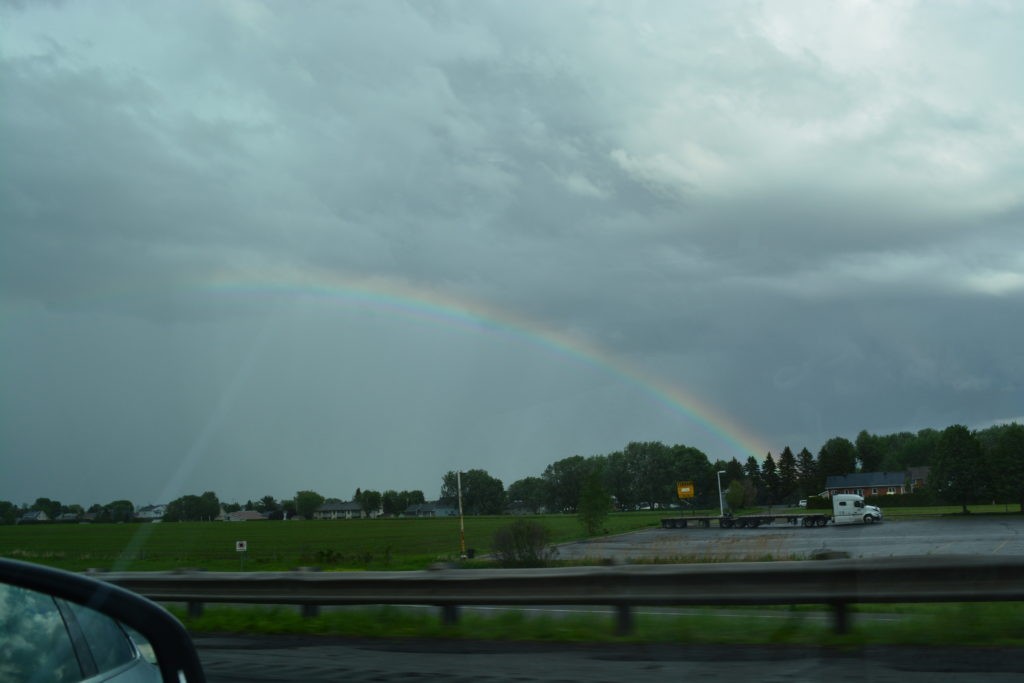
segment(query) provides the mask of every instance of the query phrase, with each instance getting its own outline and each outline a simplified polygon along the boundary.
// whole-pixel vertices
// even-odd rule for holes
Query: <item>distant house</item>
[[[147,520],[162,519],[166,513],[167,506],[163,504],[159,504],[157,505],[148,505],[136,510],[134,515],[136,519],[143,520]]]
[[[227,513],[224,518],[224,521],[233,522],[258,521],[263,521],[267,520],[267,516],[264,514],[254,510],[240,510],[235,512]]]
[[[840,494],[856,494],[864,496],[893,495],[906,493],[905,472],[862,472],[843,475],[836,475],[828,476],[826,480],[826,490],[829,495]]]
[[[16,524],[31,524],[51,521],[49,517],[44,511],[38,510],[30,510],[21,515],[16,521]]]
[[[332,520],[345,519],[363,518],[367,516],[361,504],[357,502],[326,503],[322,504],[313,514],[313,519],[328,519]]]
[[[414,504],[406,508],[403,516],[410,517],[446,517],[458,515],[458,509],[452,506],[436,502],[428,502],[430,503]]]
[[[56,522],[67,523],[77,523],[80,519],[80,514],[72,512],[67,512],[59,515],[55,520]]]

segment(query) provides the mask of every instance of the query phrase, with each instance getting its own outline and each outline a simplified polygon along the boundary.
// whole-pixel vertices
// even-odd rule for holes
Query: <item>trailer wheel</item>
[[[818,519],[817,520],[817,526],[822,527],[826,526],[828,521],[826,518],[822,517]]]
[[[733,528],[733,521],[730,519],[721,519],[718,525],[722,528]]]
[[[757,528],[760,526],[761,520],[757,519],[753,519],[755,520],[750,520],[749,525],[752,528]]]
[[[865,515],[864,518],[864,523],[867,525],[873,524],[875,520],[873,516],[871,515]]]
[[[805,517],[802,521],[803,526],[806,528],[812,528],[815,524],[815,520],[809,517]]]

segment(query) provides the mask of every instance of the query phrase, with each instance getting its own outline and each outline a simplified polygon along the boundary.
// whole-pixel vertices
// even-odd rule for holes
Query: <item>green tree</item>
[[[51,520],[57,519],[61,511],[61,503],[58,501],[43,497],[44,498],[37,498],[34,503],[30,506],[30,510],[43,512]]]
[[[535,513],[544,506],[547,497],[544,480],[539,477],[526,477],[510,484],[507,490],[507,498],[511,504],[520,503]]]
[[[595,535],[600,531],[611,509],[611,496],[603,483],[602,472],[597,468],[593,468],[586,477],[580,499],[577,506],[579,520],[588,535]]]
[[[788,445],[783,450],[779,457],[778,463],[779,489],[780,502],[792,502],[799,487],[799,481],[796,457]]]
[[[765,491],[765,498],[770,505],[780,501],[781,479],[774,459],[771,453],[768,452],[761,469],[762,475],[762,479]]]
[[[823,490],[824,486],[824,480],[819,471],[818,464],[809,450],[805,446],[797,456],[798,487],[802,497],[808,497],[817,494]]]
[[[755,504],[757,495],[757,489],[749,479],[731,481],[725,495],[726,502],[730,511],[738,511],[744,508],[750,507]]]
[[[104,506],[101,515],[102,521],[107,521],[117,523],[133,521],[134,515],[134,506],[129,500],[115,500]]]
[[[163,519],[168,522],[195,521],[202,519],[201,514],[201,502],[199,496],[189,494],[171,501],[168,505]],[[105,511],[101,509],[100,516],[101,520],[105,514]]]
[[[13,503],[9,501],[0,501],[0,524],[14,524],[18,517],[19,511],[18,507]]]
[[[221,507],[220,502],[216,494],[211,491],[207,491],[199,496],[200,515],[200,519],[207,521],[212,521],[217,519],[221,513]]]
[[[575,455],[555,462],[547,466],[542,476],[548,497],[547,505],[551,512],[575,512],[582,490],[586,475],[588,471],[588,465],[585,458],[579,455]]]
[[[876,472],[881,470],[885,455],[882,445],[882,439],[874,435],[870,434],[864,429],[857,436],[855,444],[857,455],[857,459],[860,464],[860,470],[864,472]]]
[[[850,474],[856,472],[856,448],[849,440],[841,437],[833,437],[824,444],[818,453],[818,475],[823,479],[829,476]]]
[[[993,437],[987,446],[991,478],[994,485],[994,492],[997,497],[1005,501],[1012,501],[1020,506],[1020,510],[1024,513],[1024,426],[1016,423],[1001,425],[1001,429],[994,430]]]
[[[742,480],[745,475],[743,465],[734,457],[720,467],[715,466],[716,471],[724,470],[725,474],[722,477],[723,481],[728,482],[735,480]]]
[[[259,512],[268,514],[278,512],[280,508],[278,503],[274,497],[270,495],[265,495],[260,500],[255,503],[255,509]]]
[[[325,498],[317,492],[309,490],[302,490],[297,492],[294,499],[295,513],[306,519],[312,519],[313,515],[318,508],[325,502]]]
[[[932,459],[929,481],[939,495],[961,504],[964,514],[968,512],[967,504],[981,493],[985,482],[985,467],[979,442],[965,425],[952,425],[942,432]]]
[[[375,514],[382,509],[382,493],[374,490],[366,490],[361,492],[357,500],[361,505],[364,511],[368,515]]]
[[[472,469],[462,473],[461,479],[463,511],[467,514],[476,515],[501,514],[505,507],[505,495],[503,483],[498,479],[491,476],[483,469]],[[458,506],[458,474],[454,471],[450,471],[443,476],[440,500],[445,503],[454,506]]]

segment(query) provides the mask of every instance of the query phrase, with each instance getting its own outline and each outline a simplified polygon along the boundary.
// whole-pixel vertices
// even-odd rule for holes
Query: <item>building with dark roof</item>
[[[830,496],[834,494],[856,494],[864,496],[891,495],[907,493],[906,478],[906,472],[862,472],[844,475],[836,475],[828,476],[826,480],[826,491]]]

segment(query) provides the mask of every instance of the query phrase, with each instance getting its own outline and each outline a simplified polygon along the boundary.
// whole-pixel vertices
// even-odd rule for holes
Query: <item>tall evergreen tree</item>
[[[815,495],[823,490],[823,480],[819,473],[818,467],[814,457],[805,446],[797,456],[797,467],[799,486],[799,490],[803,497]]]
[[[780,455],[778,460],[779,490],[780,502],[792,501],[794,494],[798,488],[798,472],[796,459],[789,446],[786,446]]]
[[[749,456],[746,461],[743,467],[745,478],[750,481],[754,488],[760,491],[764,488],[763,483],[763,479],[760,465],[754,456]]]
[[[777,466],[771,453],[768,452],[761,469],[764,490],[765,492],[764,497],[770,505],[774,504],[780,501],[780,496],[781,482]]]

